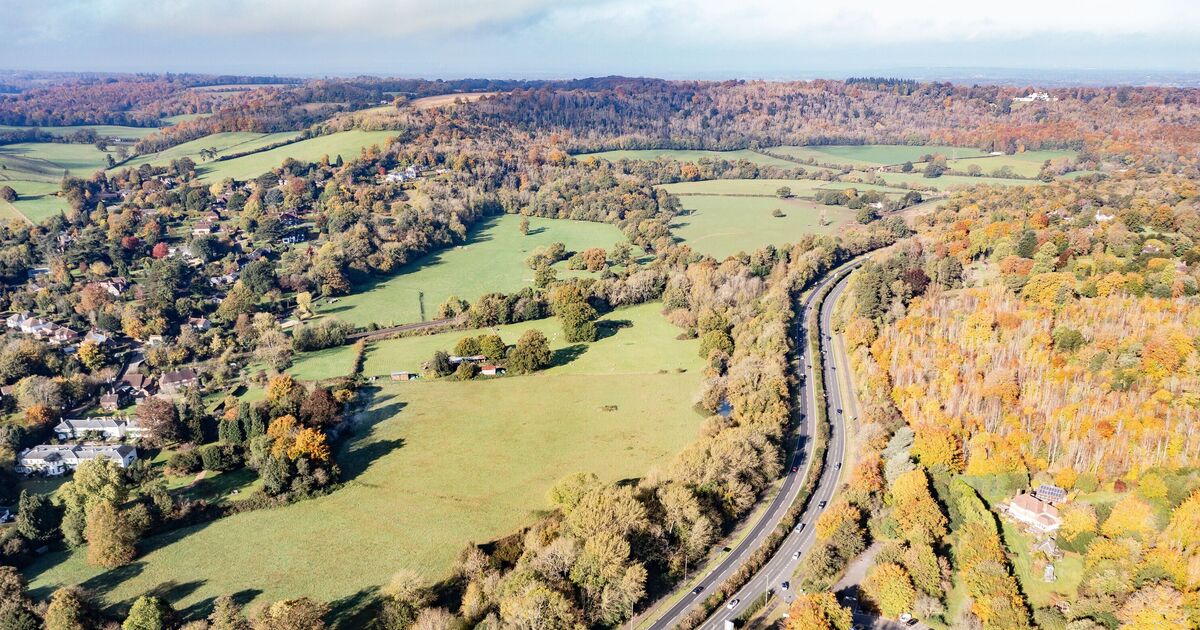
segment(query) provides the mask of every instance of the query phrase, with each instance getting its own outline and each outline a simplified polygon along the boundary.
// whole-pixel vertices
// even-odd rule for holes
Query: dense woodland
[[[699,338],[707,368],[696,406],[706,417],[698,437],[663,469],[629,484],[611,485],[585,473],[565,478],[551,492],[552,512],[515,535],[464,549],[452,578],[437,586],[401,571],[359,622],[380,628],[558,628],[619,626],[686,576],[753,507],[784,468],[784,437],[792,421],[795,299],[826,271],[850,258],[887,247],[859,272],[839,315],[856,371],[862,408],[849,483],[816,525],[818,543],[803,563],[805,594],[793,607],[790,628],[847,628],[848,612],[825,591],[871,540],[886,544],[862,586],[864,597],[887,617],[910,611],[957,628],[1144,628],[1196,624],[1195,468],[1200,450],[1195,424],[1200,396],[1197,168],[1198,92],[1167,88],[1083,88],[1052,91],[1057,100],[1013,106],[1014,88],[880,80],[702,83],[613,78],[568,82],[333,80],[266,86],[217,97],[199,88],[238,80],[189,77],[86,78],[0,97],[0,124],[154,124],[166,114],[212,113],[145,138],[134,152],[153,152],[216,131],[296,131],[311,135],[353,128],[395,130],[392,144],[303,164],[292,159],[251,181],[200,182],[190,159],[63,180],[62,193],[72,210],[38,225],[0,226],[0,305],[141,346],[153,370],[201,365],[212,389],[245,378],[229,366],[248,359],[266,367],[251,378],[266,388],[266,400],[249,405],[229,398],[214,413],[192,392],[178,401],[145,403],[158,442],[184,445],[169,466],[182,471],[246,469],[265,482],[246,509],[263,509],[337,490],[340,472],[331,454],[357,401],[358,376],[308,386],[282,374],[297,353],[346,343],[350,325],[306,324],[285,333],[282,318],[309,313],[314,299],[344,295],[429,253],[460,244],[484,217],[505,213],[610,223],[629,240],[612,252],[580,252],[571,264],[600,271],[596,277],[557,279],[548,265],[568,253],[546,250],[531,258],[536,288],[443,304],[437,313],[480,327],[555,316],[571,339],[595,338],[595,317],[620,306],[658,300],[683,338]],[[1102,174],[1042,186],[976,187],[952,195],[930,212],[865,218],[842,233],[713,260],[676,241],[669,229],[680,202],[655,184],[721,178],[794,178],[815,173],[722,160],[617,162],[571,157],[580,150],[619,148],[732,148],[835,143],[961,144],[999,151],[1071,147]],[[58,500],[30,493],[2,498],[20,503],[20,521],[0,537],[3,563],[23,567],[40,545],[84,549],[95,565],[120,567],[138,557],[138,538],[225,516],[221,508],[172,499],[155,468],[81,467]],[[1083,501],[1069,513],[1060,544],[1085,556],[1085,575],[1074,600],[1032,607],[1015,576],[988,492],[1037,478],[1083,493],[1111,488],[1119,503],[1098,510]],[[1,404],[23,422],[0,427],[4,490],[13,495],[12,459],[19,449],[40,442],[60,416],[92,399],[119,369],[117,354],[83,344],[74,353],[7,335],[0,346],[0,385],[12,388]],[[233,599],[218,599],[208,620],[178,619],[167,601],[149,593],[121,612],[126,628],[320,628],[329,606],[300,597],[242,613]],[[121,623],[82,588],[62,588],[45,603],[29,600],[18,571],[0,571],[0,626],[76,628]],[[460,343],[524,373],[545,365],[545,339],[523,338],[512,348],[485,336]],[[465,91],[505,91],[469,105],[429,110],[407,106],[410,98]],[[947,593],[958,575],[970,605],[949,619]],[[211,235],[192,231],[215,207],[223,228]],[[427,174],[417,181],[389,181],[384,175],[411,166]],[[127,294],[104,288],[119,277],[134,280]],[[452,372],[434,356],[433,376],[473,378]],[[640,265],[628,258],[634,246],[649,255]]]

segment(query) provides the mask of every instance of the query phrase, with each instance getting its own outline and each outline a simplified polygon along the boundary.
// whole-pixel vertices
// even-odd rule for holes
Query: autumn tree
[[[895,619],[903,613],[911,611],[917,595],[908,572],[902,566],[892,563],[883,563],[870,568],[862,584],[863,595],[883,616]]]
[[[832,593],[824,592],[820,593],[800,593],[789,607],[787,620],[784,626],[786,630],[850,630],[853,620],[850,610],[840,605]]]
[[[87,560],[89,564],[109,569],[124,565],[133,560],[136,555],[137,532],[127,518],[125,518],[114,504],[108,501],[100,501],[87,512],[85,538],[88,544],[87,551]]]

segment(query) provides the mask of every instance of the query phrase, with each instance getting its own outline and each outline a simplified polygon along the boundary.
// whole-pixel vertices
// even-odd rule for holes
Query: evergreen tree
[[[50,538],[58,527],[58,523],[61,518],[57,509],[50,501],[48,495],[33,493],[22,489],[18,505],[18,512],[15,523],[17,530],[23,537],[32,542],[37,543],[43,542]]]

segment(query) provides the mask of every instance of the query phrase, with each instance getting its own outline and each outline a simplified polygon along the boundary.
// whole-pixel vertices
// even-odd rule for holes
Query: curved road
[[[810,386],[816,368],[824,369],[831,428],[829,447],[826,451],[826,468],[801,518],[802,527],[789,535],[771,560],[733,597],[741,602],[732,609],[723,605],[703,624],[702,628],[721,628],[726,620],[733,620],[754,597],[761,597],[769,590],[778,591],[780,581],[788,580],[805,553],[813,544],[812,525],[822,509],[821,503],[830,501],[837,487],[841,462],[844,455],[844,435],[841,392],[837,385],[838,372],[831,363],[809,356],[807,321],[809,311],[823,288],[835,284],[822,304],[818,325],[822,355],[830,356],[834,353],[828,334],[833,306],[845,287],[849,272],[861,265],[861,257],[831,271],[811,289],[798,314],[798,357],[801,373],[797,394],[801,422],[795,433],[795,446],[790,456],[783,485],[753,529],[723,560],[698,583],[699,593],[692,590],[665,612],[650,626],[650,630],[663,630],[676,627],[683,618],[708,596],[708,592],[732,575],[775,529],[801,492],[811,461],[815,424],[810,410],[815,408],[815,396]]]

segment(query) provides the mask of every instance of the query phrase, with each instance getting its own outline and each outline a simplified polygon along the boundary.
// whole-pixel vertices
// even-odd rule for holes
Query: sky
[[[308,76],[368,74],[419,77],[564,78],[615,74],[672,78],[807,78],[902,72],[914,68],[1014,68],[1059,70],[1200,72],[1200,0],[1011,0],[984,2],[965,0],[419,0],[0,0],[0,68],[21,70],[179,72]]]

